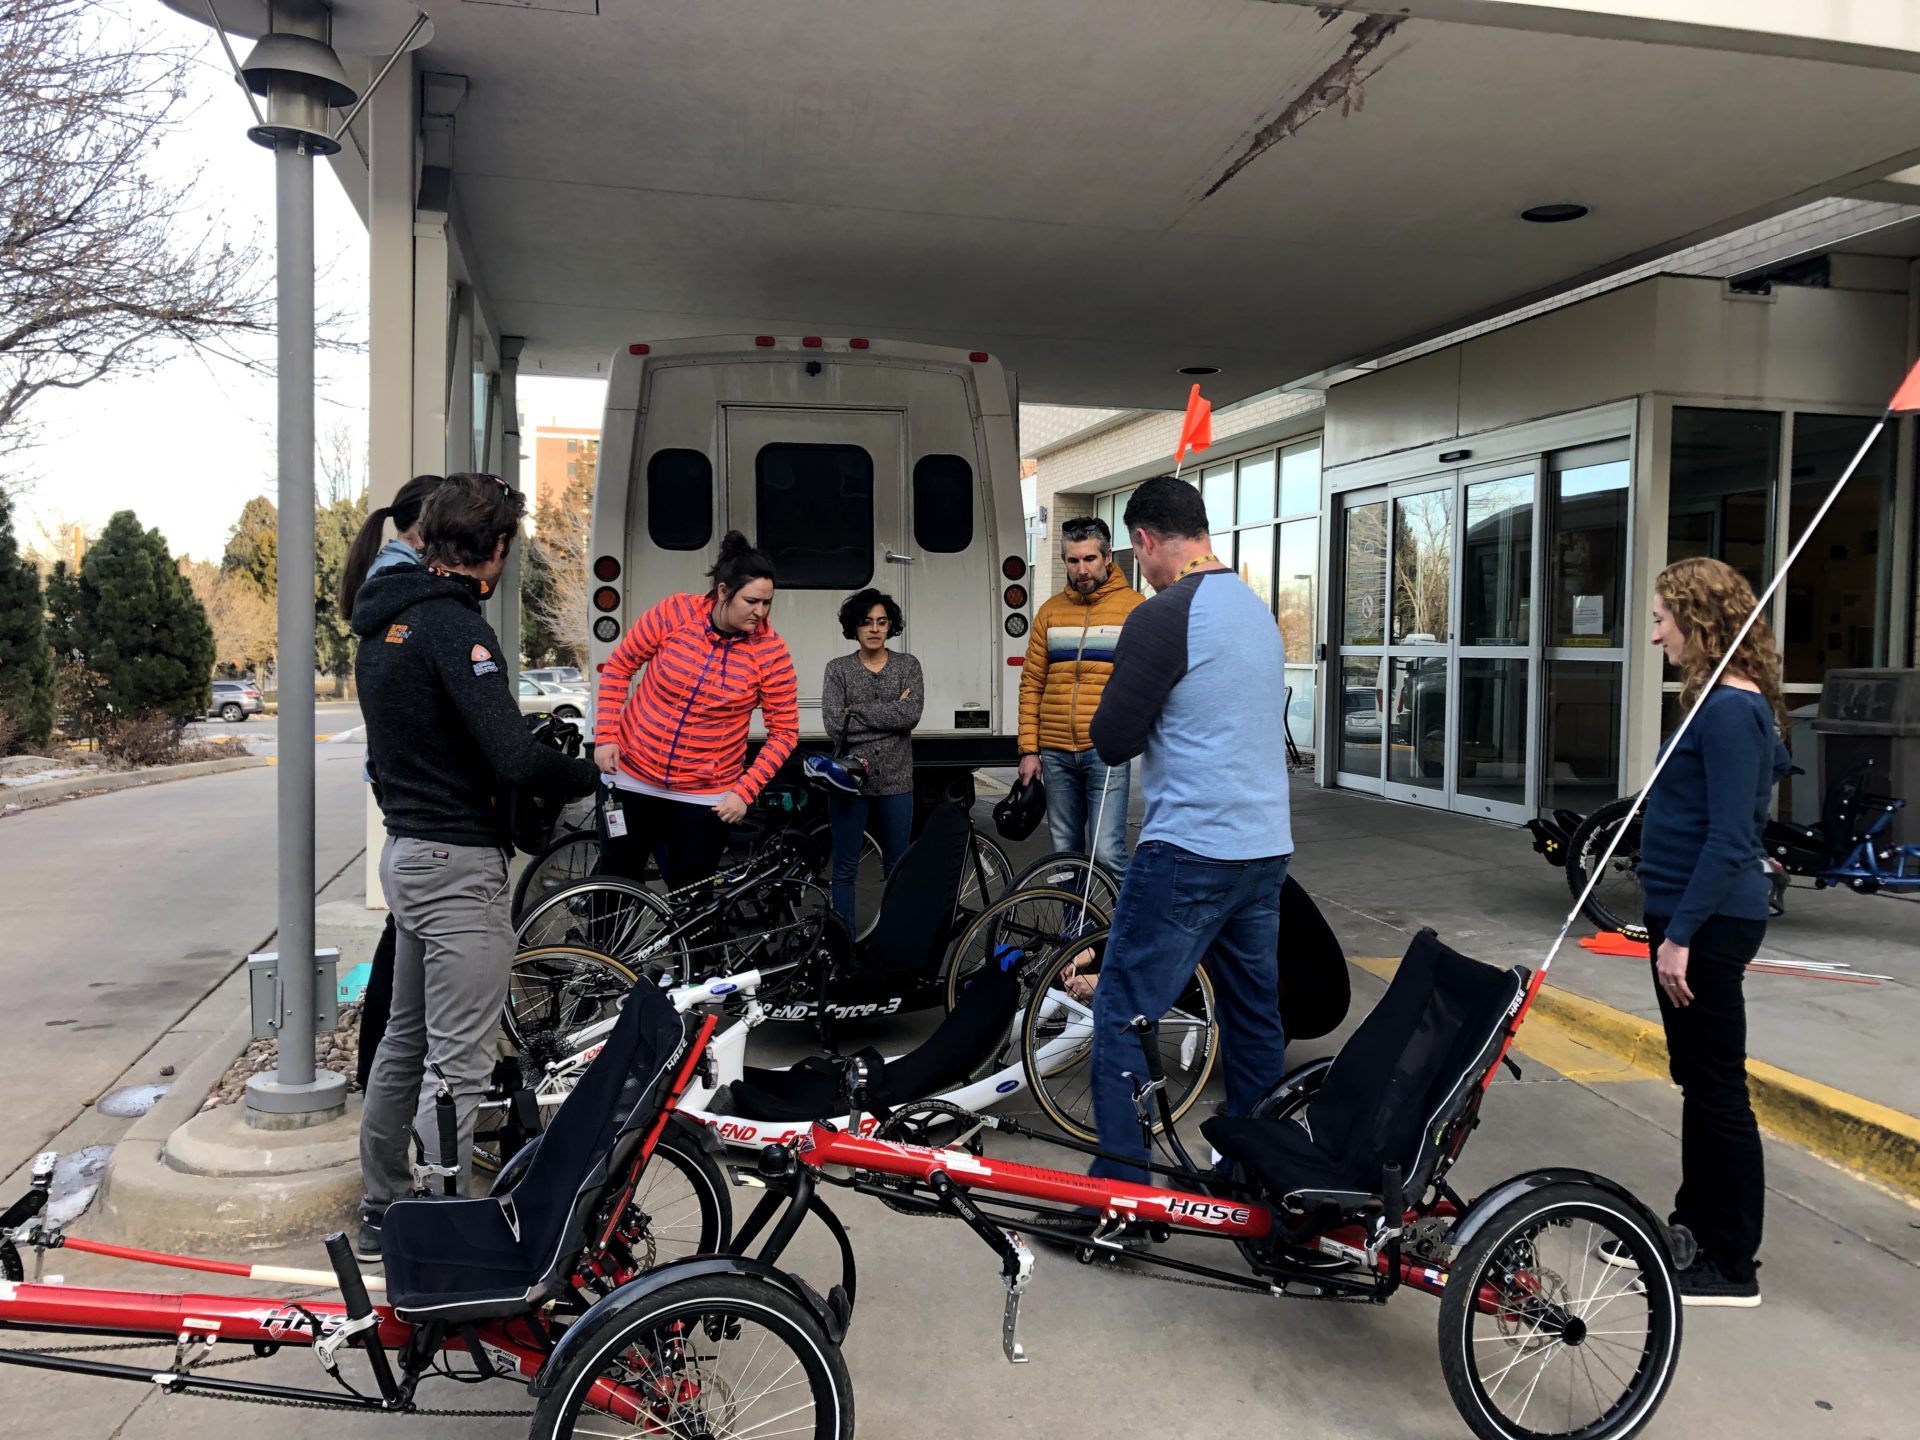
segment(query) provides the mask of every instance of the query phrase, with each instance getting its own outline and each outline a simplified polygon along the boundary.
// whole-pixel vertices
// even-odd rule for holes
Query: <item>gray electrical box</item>
[[[251,955],[247,961],[253,1037],[258,1038],[278,1038],[285,1022],[286,1002],[279,974],[279,956],[275,953]],[[339,952],[334,948],[315,950],[311,982],[314,986],[315,1034],[329,1033],[336,1028],[338,1019],[337,968]]]

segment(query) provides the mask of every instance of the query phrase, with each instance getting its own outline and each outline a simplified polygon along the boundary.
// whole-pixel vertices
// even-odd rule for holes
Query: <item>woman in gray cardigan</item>
[[[920,663],[910,654],[889,650],[886,643],[904,630],[903,616],[893,597],[870,587],[849,597],[838,611],[843,635],[858,642],[857,650],[827,663],[822,694],[822,721],[827,734],[835,741],[836,753],[867,761],[867,771],[861,795],[830,794],[829,803],[832,837],[832,904],[855,933],[855,887],[864,835],[870,828],[880,846],[884,870],[889,875],[908,846],[912,819],[913,789],[911,733],[923,713],[924,690]]]

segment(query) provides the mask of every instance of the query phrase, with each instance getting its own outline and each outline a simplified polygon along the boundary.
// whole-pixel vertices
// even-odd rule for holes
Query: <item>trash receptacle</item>
[[[1920,669],[1852,669],[1830,671],[1826,676],[1813,729],[1819,737],[1822,783],[1827,788],[1837,783],[1865,760],[1879,773],[1881,788],[1909,803],[1893,817],[1891,838],[1898,844],[1920,841]]]

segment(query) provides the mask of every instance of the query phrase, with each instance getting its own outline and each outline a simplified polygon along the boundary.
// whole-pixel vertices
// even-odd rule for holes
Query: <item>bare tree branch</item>
[[[192,48],[142,49],[138,36],[97,0],[0,0],[0,328],[0,457],[32,443],[27,408],[47,390],[77,389],[109,375],[147,372],[187,349],[261,369],[263,363],[233,342],[273,333],[273,277],[259,246],[230,240],[219,217],[199,210],[192,187],[164,184],[146,168],[152,151],[186,113],[188,81],[199,59]]]

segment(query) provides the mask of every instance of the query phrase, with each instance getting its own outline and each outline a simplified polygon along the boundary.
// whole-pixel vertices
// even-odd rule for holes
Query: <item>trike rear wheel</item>
[[[1681,1336],[1680,1302],[1665,1248],[1639,1210],[1600,1186],[1573,1182],[1544,1185],[1509,1202],[1480,1226],[1450,1269],[1438,1319],[1442,1373],[1461,1415],[1480,1440],[1615,1440],[1637,1433],[1658,1407],[1675,1371]],[[1603,1242],[1618,1241],[1618,1254],[1604,1263],[1596,1251]]]
[[[678,1281],[597,1321],[591,1313],[580,1322],[596,1329],[537,1409],[528,1434],[535,1440],[569,1440],[575,1436],[703,1436],[716,1440],[772,1434],[842,1440],[854,1434],[853,1393],[844,1360],[814,1315],[791,1293],[772,1280],[736,1275],[705,1275]]]

